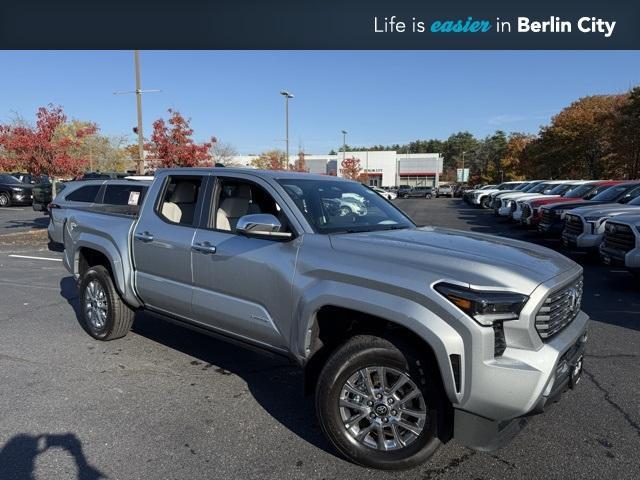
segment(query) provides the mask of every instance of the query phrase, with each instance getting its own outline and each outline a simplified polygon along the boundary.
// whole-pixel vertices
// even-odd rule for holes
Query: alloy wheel
[[[390,367],[374,366],[360,369],[347,379],[341,390],[339,401],[339,410],[344,427],[351,439],[375,450],[388,451],[404,448],[416,441],[425,428],[427,421],[427,406],[422,392],[408,374]]]
[[[100,283],[95,280],[91,280],[87,285],[85,292],[85,298],[84,305],[86,316],[89,322],[94,329],[99,330],[103,329],[106,323],[108,311],[107,297],[104,289]]]

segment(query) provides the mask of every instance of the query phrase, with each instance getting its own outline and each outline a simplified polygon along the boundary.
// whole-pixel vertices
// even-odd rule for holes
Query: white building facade
[[[344,159],[355,158],[359,160],[363,176],[368,182],[370,186],[389,187],[402,185],[415,186],[438,186],[443,167],[443,158],[441,154],[433,153],[406,154],[394,151],[349,151],[331,155],[305,155],[305,164],[310,173],[341,176],[341,164]],[[242,166],[251,168],[252,162],[258,156],[246,155],[236,157],[229,163],[235,166]],[[289,164],[293,165],[299,156],[291,155]]]

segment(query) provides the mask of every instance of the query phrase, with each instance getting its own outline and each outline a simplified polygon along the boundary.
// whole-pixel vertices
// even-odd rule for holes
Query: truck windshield
[[[335,180],[287,179],[278,179],[278,182],[294,202],[313,228],[316,233],[326,234],[335,233],[349,233],[398,229],[415,227],[415,224],[400,211],[378,194],[359,183]]]
[[[620,184],[622,185],[616,185],[604,191],[597,195],[592,198],[593,201],[600,201],[607,202],[616,201],[620,197],[626,192],[633,189],[636,185]]]

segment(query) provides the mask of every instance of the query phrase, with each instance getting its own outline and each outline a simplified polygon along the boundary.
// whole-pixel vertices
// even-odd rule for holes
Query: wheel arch
[[[120,254],[112,243],[101,237],[95,236],[86,236],[82,235],[75,242],[74,270],[78,279],[91,267],[97,265],[104,265],[112,276],[116,289],[124,301],[129,305],[135,308],[141,305],[131,286],[131,280],[125,271],[125,266]]]
[[[380,292],[376,292],[376,304],[361,300],[368,297],[355,289],[350,296],[348,289],[341,289],[341,295],[326,295],[309,302],[302,311],[298,325],[304,325],[305,329],[299,329],[297,341],[298,354],[305,371],[305,393],[310,394],[314,390],[318,375],[327,358],[335,348],[354,335],[363,334],[398,337],[408,342],[420,351],[424,352],[427,360],[432,361],[439,375],[444,390],[450,402],[456,403],[460,400],[450,359],[451,354],[462,355],[464,348],[462,337],[448,324],[418,303]]]

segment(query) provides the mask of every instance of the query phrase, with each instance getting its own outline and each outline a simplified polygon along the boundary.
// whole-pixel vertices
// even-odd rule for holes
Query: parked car
[[[487,201],[489,208],[493,208],[496,214],[500,203],[498,199],[504,195],[509,194],[507,193],[523,192],[527,191],[535,185],[535,183],[539,183],[539,181],[526,181],[521,183],[516,187],[512,189],[502,190],[493,192],[489,196],[489,200]]]
[[[123,172],[87,172],[82,175],[81,180],[97,180],[118,179],[124,179],[128,176],[130,176],[130,174]]]
[[[488,185],[478,186],[476,185],[475,187],[470,189],[466,188],[464,189],[463,196],[463,200],[471,205],[473,197],[476,192],[480,190],[495,190],[496,185]]]
[[[506,238],[434,227],[419,228],[392,204],[356,182],[319,175],[243,169],[178,168],[159,170],[138,212],[114,214],[102,207],[70,208],[65,233],[64,265],[78,282],[79,319],[90,336],[107,341],[127,335],[136,312],[147,310],[173,321],[222,338],[285,355],[304,368],[306,392],[314,394],[320,426],[332,445],[351,461],[369,467],[389,469],[409,468],[427,460],[451,435],[462,444],[476,448],[498,448],[525,426],[527,416],[541,412],[580,380],[588,317],[580,308],[582,292],[582,268],[567,257],[543,247]],[[368,203],[366,216],[335,216],[323,206],[326,200],[360,195]]]
[[[619,265],[625,267],[640,278],[640,214],[624,214],[616,217],[612,220],[606,222],[603,240],[600,246],[600,255],[604,263],[608,265]]]
[[[379,187],[372,186],[374,187],[370,187],[371,189],[383,197],[389,200],[393,200],[397,198],[397,194],[394,192],[389,190],[385,190]]]
[[[483,188],[479,190],[474,191],[471,197],[471,204],[488,208],[490,207],[489,203],[490,199],[489,195],[496,192],[506,190],[512,190],[517,187],[524,182],[517,182],[504,182],[498,185],[493,188]]]
[[[532,190],[526,193],[522,193],[514,196],[506,196],[513,202],[515,202],[515,209],[511,208],[511,219],[516,222],[520,222],[522,219],[524,203],[529,200],[539,198],[544,198],[547,196],[553,196],[553,198],[559,198],[559,196],[554,193],[567,188],[562,185],[571,183],[573,181],[567,180],[560,180],[558,181],[547,181],[542,184],[539,184],[537,188],[544,184],[544,187],[542,191],[535,192]]]
[[[534,185],[534,186],[523,191],[508,193],[500,197],[501,205],[498,211],[498,215],[504,217],[508,217],[514,220],[519,221],[521,213],[518,208],[518,201],[530,198],[539,197],[550,194],[552,190],[566,181],[553,181],[545,180]]]
[[[401,192],[399,190],[398,195],[405,199],[410,198],[425,198],[430,199],[433,195],[433,191],[432,187],[422,186],[412,187],[409,191],[405,190]]]
[[[32,184],[24,183],[12,176],[7,174],[0,174],[0,207],[9,207],[12,205],[30,205],[32,201]]]
[[[435,194],[436,192],[436,198],[438,198],[442,196],[447,197],[453,197],[454,187],[451,185],[441,185],[436,189]]]
[[[544,197],[537,198],[524,202],[523,211],[521,222],[529,226],[533,226],[537,227],[542,221],[542,206],[567,202],[574,202],[587,201],[591,199],[608,188],[621,182],[606,180],[598,180],[596,181],[586,182],[579,184],[574,188],[569,189],[559,197],[551,195]]]
[[[112,180],[86,180],[66,183],[64,190],[48,205],[49,218],[48,233],[49,239],[55,243],[62,243],[65,223],[70,208],[84,208],[101,205],[124,206],[136,207],[141,204],[147,189],[151,182],[147,181]]]
[[[35,175],[21,172],[17,172],[10,175],[16,178],[21,182],[29,184],[36,185],[49,182],[49,179],[47,175]]]
[[[640,185],[627,193],[622,202],[592,206],[588,206],[576,208],[566,213],[565,218],[565,225],[562,235],[563,244],[576,249],[588,251],[597,251],[603,238],[605,226],[608,219],[620,215],[630,213],[640,213]]]
[[[585,206],[592,206],[610,203],[616,203],[619,201],[628,202],[627,194],[635,189],[635,187],[640,185],[640,182],[618,181],[609,181],[613,184],[607,186],[608,181],[602,186],[597,194],[589,199],[576,199],[568,201],[570,199],[557,199],[551,204],[541,207],[541,220],[538,226],[538,231],[546,235],[560,237],[565,225],[565,214],[569,211],[575,208]]]
[[[543,196],[537,196],[523,200],[522,205],[522,214],[520,220],[520,224],[527,226],[537,226],[540,219],[539,204],[541,202],[552,202],[561,199],[589,183],[588,181],[576,181],[578,182],[565,183],[558,185],[547,194]]]

